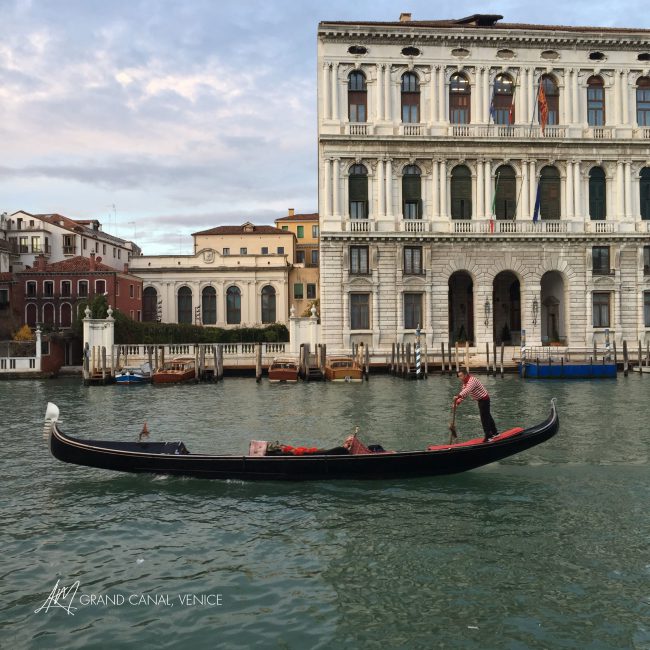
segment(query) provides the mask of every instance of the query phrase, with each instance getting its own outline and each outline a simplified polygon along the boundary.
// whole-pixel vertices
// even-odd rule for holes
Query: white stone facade
[[[650,335],[650,217],[647,200],[650,180],[650,122],[643,103],[645,79],[650,83],[650,31],[504,25],[484,16],[463,22],[320,23],[318,37],[319,211],[321,219],[321,317],[323,341],[333,348],[349,348],[354,341],[369,340],[375,350],[389,350],[392,343],[413,339],[415,314],[430,347],[467,340],[481,351],[492,340],[519,346],[522,329],[529,345],[556,342],[584,348],[604,341],[606,330],[615,341],[646,342]],[[514,86],[512,124],[496,124],[491,108],[497,76],[508,75]],[[558,213],[532,222],[541,171],[555,174],[552,186]],[[349,172],[361,164],[367,173],[367,201],[361,219],[352,212]],[[461,75],[469,85],[467,121],[450,121],[453,75]],[[406,219],[404,173],[414,166],[420,171],[419,217]],[[558,89],[554,115],[542,129],[539,114],[539,83],[544,74]],[[403,75],[415,74],[419,88],[417,121],[403,122]],[[502,219],[492,211],[497,178],[511,169],[513,201]],[[468,170],[467,213],[458,218],[458,191],[453,171],[462,166]],[[365,98],[353,99],[349,86],[356,71],[365,77]],[[600,86],[601,114],[595,118],[589,94],[595,79]],[[364,102],[365,120],[350,122],[349,102]],[[407,253],[421,260],[414,269],[405,267]]]

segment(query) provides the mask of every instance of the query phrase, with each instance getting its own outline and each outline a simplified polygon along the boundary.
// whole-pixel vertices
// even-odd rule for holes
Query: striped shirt
[[[458,399],[462,401],[466,397],[469,395],[475,400],[481,400],[489,397],[489,395],[482,383],[477,378],[472,375],[470,375],[464,387],[458,395]]]

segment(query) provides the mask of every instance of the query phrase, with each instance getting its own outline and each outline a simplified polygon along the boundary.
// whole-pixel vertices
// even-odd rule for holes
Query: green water
[[[63,464],[50,457],[41,432],[46,401],[59,404],[63,430],[76,436],[132,440],[147,420],[152,439],[182,439],[191,451],[243,453],[250,438],[278,440],[292,444],[335,445],[358,423],[363,441],[381,443],[387,448],[417,448],[446,439],[451,397],[457,390],[457,380],[445,376],[414,383],[380,375],[361,385],[302,384],[273,386],[250,379],[228,378],[221,384],[155,387],[82,387],[79,379],[0,383],[0,411],[3,415],[0,520],[0,647],[5,648],[454,648],[650,648],[650,468],[650,376],[593,382],[523,382],[515,377],[485,379],[499,429],[544,420],[551,396],[557,397],[562,426],[555,439],[513,458],[463,475],[409,481],[286,483],[218,482],[123,475]],[[59,579],[59,587],[78,583],[73,615],[56,607],[37,612]],[[462,438],[474,437],[480,429],[476,404],[464,402],[457,423]],[[141,595],[158,600],[140,603]]]

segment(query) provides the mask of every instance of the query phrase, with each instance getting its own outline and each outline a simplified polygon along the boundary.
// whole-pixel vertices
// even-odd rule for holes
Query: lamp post
[[[484,304],[484,310],[485,316],[484,323],[486,327],[489,325],[490,319],[491,310],[491,306],[489,298],[486,298],[486,300]]]

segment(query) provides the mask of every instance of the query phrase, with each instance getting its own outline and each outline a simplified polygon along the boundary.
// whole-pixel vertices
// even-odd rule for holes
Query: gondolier
[[[490,411],[490,398],[488,392],[480,381],[474,376],[463,370],[458,370],[457,375],[462,383],[462,389],[454,398],[454,405],[457,406],[469,395],[477,402],[484,434],[484,442],[488,442],[493,438],[498,435],[496,425]]]

